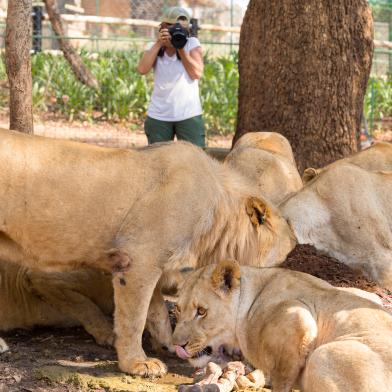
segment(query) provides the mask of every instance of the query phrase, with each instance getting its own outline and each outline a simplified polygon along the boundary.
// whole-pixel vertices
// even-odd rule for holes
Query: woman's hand
[[[157,42],[162,46],[169,47],[173,47],[171,41],[171,36],[167,28],[162,28],[158,33]]]

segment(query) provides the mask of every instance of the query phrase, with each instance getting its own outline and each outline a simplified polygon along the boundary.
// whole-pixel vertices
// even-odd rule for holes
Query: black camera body
[[[189,36],[189,32],[187,28],[184,28],[181,24],[177,22],[168,29],[169,32],[171,36],[171,42],[174,48],[179,49],[183,48],[186,44]]]

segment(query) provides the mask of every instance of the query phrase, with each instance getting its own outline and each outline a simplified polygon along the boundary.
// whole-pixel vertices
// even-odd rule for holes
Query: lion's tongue
[[[176,353],[178,357],[184,360],[188,359],[190,356],[185,349],[181,346],[176,345],[175,347]]]

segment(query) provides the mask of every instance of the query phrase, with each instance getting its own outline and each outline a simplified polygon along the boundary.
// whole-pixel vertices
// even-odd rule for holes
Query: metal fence
[[[375,40],[384,41],[392,41],[392,0],[370,0],[369,2],[372,6],[374,21],[374,36]],[[385,75],[392,72],[392,49],[375,48],[372,73],[376,75]]]
[[[165,8],[175,5],[179,5],[189,9],[193,18],[197,19],[199,24],[203,25],[199,33],[199,37],[207,51],[213,55],[222,55],[238,48],[239,36],[239,29],[249,0],[107,0],[57,0],[58,8],[63,17],[67,39],[71,40],[74,47],[91,51],[140,49],[155,38],[159,19]],[[52,50],[58,48],[58,44],[48,21],[44,19],[42,23],[42,31],[36,34],[36,38],[42,38],[42,50]],[[0,0],[0,45],[4,47],[4,32],[7,0]],[[43,7],[43,3],[33,1],[33,6]]]
[[[205,27],[200,30],[199,37],[206,51],[213,55],[222,55],[238,49],[239,35],[239,29],[249,0],[57,0],[60,13],[64,15],[66,34],[76,48],[85,48],[89,51],[141,49],[155,38],[157,22],[165,8],[175,5],[179,5],[188,8],[201,25]],[[375,39],[381,41],[392,41],[392,0],[368,0],[373,9],[375,24]],[[376,75],[385,75],[392,72],[392,49],[376,48],[374,57],[372,73]],[[42,38],[42,50],[58,49],[58,44],[48,21],[44,20],[38,38]],[[0,0],[0,45],[4,46],[4,34],[7,0]],[[42,7],[43,3],[33,1],[33,5]]]

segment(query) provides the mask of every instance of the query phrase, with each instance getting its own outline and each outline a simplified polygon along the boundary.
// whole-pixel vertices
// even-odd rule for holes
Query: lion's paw
[[[9,348],[5,341],[1,338],[0,339],[0,354],[1,354],[9,350]]]
[[[129,366],[123,367],[125,366],[120,366],[121,370],[127,373],[144,377],[158,377],[162,376],[167,373],[167,367],[163,362],[158,359],[154,358],[148,358],[144,360],[136,361],[131,362]]]
[[[96,332],[93,334],[94,338],[97,343],[98,344],[104,346],[112,346],[114,345],[115,335],[113,331],[111,329],[110,331]]]

